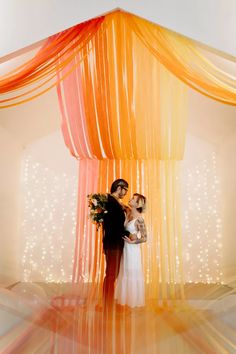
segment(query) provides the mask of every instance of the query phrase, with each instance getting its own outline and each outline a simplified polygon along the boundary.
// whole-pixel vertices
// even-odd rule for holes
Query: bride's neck
[[[132,208],[131,210],[131,214],[132,218],[135,218],[139,216],[141,214],[135,209],[137,208]]]

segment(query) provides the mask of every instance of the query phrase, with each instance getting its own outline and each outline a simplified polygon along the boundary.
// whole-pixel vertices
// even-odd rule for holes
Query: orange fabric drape
[[[161,63],[171,72],[182,81],[192,88],[205,95],[206,96],[227,104],[236,105],[236,77],[225,72],[215,65],[201,53],[199,45],[193,41],[185,37],[158,26],[136,16],[128,14],[124,14],[127,18],[127,22],[131,29],[148,49],[157,59]]]
[[[205,95],[211,98],[226,104],[236,105],[236,81],[235,77],[221,68],[204,54],[208,51],[202,51],[200,45],[193,41],[131,14],[121,12],[123,19],[129,27],[129,31],[125,33],[130,37],[133,32],[157,59],[161,63],[178,78],[192,88]],[[11,72],[0,78],[0,94],[6,94],[10,93],[9,97],[3,97],[0,101],[0,108],[4,108],[22,103],[40,95],[56,85],[54,80],[57,71],[62,69],[74,59],[70,54],[76,47],[76,53],[82,50],[97,31],[101,31],[101,24],[105,18],[109,18],[109,14],[105,16],[91,20],[51,37],[44,46],[33,58]],[[34,87],[25,92],[15,90],[27,89],[32,83]],[[63,58],[58,65],[57,58],[59,54]],[[120,44],[122,45],[124,37],[120,36]],[[114,47],[112,46],[107,48],[111,53]],[[108,43],[103,43],[105,47]],[[132,97],[128,94],[129,99]],[[65,57],[61,55],[64,53]]]
[[[183,298],[183,277],[181,249],[181,229],[179,225],[179,198],[177,192],[178,161],[183,157],[185,142],[186,120],[186,87],[163,67],[134,34],[130,33],[126,19],[120,11],[105,17],[100,29],[74,59],[79,64],[69,76],[58,84],[58,94],[62,117],[62,129],[65,141],[72,155],[79,159],[79,166],[99,165],[99,173],[90,175],[85,167],[80,169],[79,180],[78,211],[78,224],[74,268],[74,283],[86,282],[83,287],[89,286],[91,290],[89,297],[100,297],[104,267],[102,253],[102,234],[96,234],[89,221],[82,217],[87,207],[85,195],[95,191],[89,188],[94,178],[98,178],[97,191],[104,193],[108,192],[112,181],[121,177],[129,180],[130,194],[139,191],[148,197],[148,209],[145,216],[148,229],[148,244],[143,246],[143,262],[145,271],[146,297],[148,301],[166,301],[170,295],[172,300],[179,297]],[[65,74],[61,71],[59,77]]]
[[[106,17],[100,29],[94,36],[81,53],[75,56],[74,62],[80,63],[72,74],[62,81],[58,88],[60,106],[63,114],[63,132],[65,141],[73,156],[78,158],[117,159],[174,159],[181,160],[184,152],[186,124],[186,87],[163,67],[146,49],[136,36],[130,33],[126,18],[119,12]],[[59,74],[63,76],[67,69],[65,69]],[[85,54],[89,51],[89,55]]]
[[[6,97],[0,99],[0,108],[4,108],[17,105],[28,101],[46,92],[57,84],[57,72],[68,66],[73,59],[74,55],[80,51],[93,36],[98,29],[104,18],[105,17],[99,17],[99,18],[91,20],[73,27],[57,34],[49,38],[34,57],[22,65],[0,78],[0,95],[12,93]],[[62,59],[58,63],[58,55]],[[17,90],[19,93],[15,94]]]

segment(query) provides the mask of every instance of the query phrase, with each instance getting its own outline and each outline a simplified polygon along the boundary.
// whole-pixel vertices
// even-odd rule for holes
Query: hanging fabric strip
[[[124,83],[120,70],[119,61],[121,55],[125,55],[127,63],[126,69],[122,69],[127,80],[132,79],[132,71],[127,70],[132,59],[132,54],[129,50],[135,37],[141,41],[146,49],[151,52],[158,61],[175,76],[190,87],[211,98],[226,104],[236,105],[236,81],[235,74],[229,72],[220,65],[217,58],[221,59],[221,55],[212,56],[212,51],[189,39],[131,14],[119,10],[102,17],[91,20],[73,27],[49,38],[39,52],[30,60],[0,78],[0,94],[8,94],[0,99],[0,109],[26,102],[46,92],[56,85],[55,78],[57,72],[64,69],[73,60],[75,55],[82,51],[87,57],[89,50],[88,42],[93,40],[95,34],[97,34],[96,47],[100,49],[100,54],[109,51],[109,56],[103,59],[110,65],[117,65],[117,76],[106,76],[106,90],[110,84],[114,93],[113,101],[117,102],[117,91]],[[126,92],[120,106],[115,105],[114,109],[121,108],[113,112],[121,114],[127,105],[127,100],[132,99],[132,92]],[[99,60],[93,64],[99,66],[101,74],[106,75],[107,71],[104,66],[104,62]],[[97,78],[91,77],[91,85],[95,85]],[[123,131],[125,127],[119,124],[118,128]],[[58,54],[62,58],[58,66]],[[235,65],[235,61],[229,58],[230,63]],[[105,20],[107,26],[101,26]],[[114,48],[114,38],[117,44]],[[119,144],[122,144],[121,135]],[[120,150],[120,145],[115,147]],[[106,39],[104,42],[104,30]],[[132,123],[132,115],[129,116]],[[112,126],[111,130],[117,128]]]

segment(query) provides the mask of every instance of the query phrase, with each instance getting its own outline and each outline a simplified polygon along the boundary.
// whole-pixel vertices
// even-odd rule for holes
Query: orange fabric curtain
[[[201,93],[211,98],[226,104],[236,105],[236,78],[232,75],[219,67],[220,66],[206,56],[207,50],[202,51],[200,45],[193,41],[131,14],[120,12],[126,24],[130,28],[126,33],[130,38],[132,33],[136,35],[148,49],[157,59],[161,63],[178,78],[189,86]],[[2,97],[0,101],[0,108],[4,108],[25,102],[47,91],[56,85],[54,78],[57,72],[61,70],[73,60],[75,54],[71,55],[75,48],[77,53],[82,52],[88,42],[101,27],[104,18],[109,18],[110,14],[103,17],[97,18],[76,26],[51,37],[44,46],[33,58],[11,72],[0,78],[0,94],[11,94],[6,97]],[[59,54],[61,58],[60,63],[56,60]],[[114,48],[112,46],[107,49],[111,52]],[[122,37],[120,37],[120,45],[122,45]],[[28,87],[33,84],[33,87]]]
[[[129,31],[129,27],[123,13],[117,12],[106,17],[99,30],[77,56],[76,54],[70,66],[77,65],[75,72],[62,81],[58,88],[60,105],[63,116],[63,130],[65,141],[71,152],[76,158],[119,159],[172,159],[181,160],[184,152],[186,124],[186,93],[187,87],[167,71],[146,49],[136,36]],[[58,74],[60,78],[64,76],[68,69],[66,68]]]
[[[187,88],[163,67],[134,34],[130,33],[126,19],[120,11],[105,17],[100,29],[80,52],[75,56],[71,65],[79,63],[74,71],[64,80],[59,80],[66,70],[59,72],[58,96],[63,119],[62,128],[65,141],[72,155],[79,160],[79,168],[78,220],[73,279],[75,283],[82,283],[84,288],[90,287],[89,298],[101,296],[102,281],[104,274],[104,260],[102,254],[102,235],[95,232],[95,227],[91,227],[91,222],[83,216],[87,207],[86,194],[96,191],[91,187],[93,179],[99,178],[96,183],[97,192],[107,193],[113,180],[121,177],[128,180],[130,186],[129,197],[135,192],[140,192],[148,197],[148,209],[145,216],[148,230],[148,243],[142,247],[147,301],[151,302],[159,299],[165,303],[170,296],[172,300],[184,297],[181,247],[180,206],[177,181],[179,160],[183,157],[185,141],[187,104]],[[96,166],[96,173],[90,174],[86,166]]]
[[[46,92],[57,85],[57,72],[68,66],[76,53],[81,50],[97,31],[104,18],[105,17],[99,17],[99,18],[91,20],[73,27],[57,34],[49,38],[33,58],[23,64],[0,78],[0,95],[7,94],[7,96],[0,99],[0,108],[5,108],[26,102]],[[58,60],[58,55],[60,55],[60,63]]]
[[[218,101],[236,106],[236,77],[225,72],[215,65],[201,53],[200,46],[195,42],[185,37],[158,26],[136,16],[124,13],[124,15],[127,19],[127,22],[131,29],[148,49],[157,59],[161,63],[171,72],[182,81],[192,88],[205,95]]]
[[[117,178],[124,178],[130,183],[129,193],[124,202],[134,193],[138,191],[146,196],[148,201],[147,211],[144,215],[147,227],[148,235],[147,244],[142,244],[142,256],[145,281],[146,303],[150,305],[168,304],[168,298],[172,303],[177,299],[184,299],[183,287],[184,279],[184,273],[182,267],[180,209],[179,185],[176,181],[176,177],[179,177],[179,162],[174,161],[142,160],[132,160],[106,159],[102,160],[92,159],[81,159],[79,163],[78,196],[76,243],[74,263],[73,282],[80,285],[83,294],[85,293],[88,301],[102,299],[102,285],[104,274],[104,258],[102,248],[102,235],[101,228],[98,232],[87,216],[87,202],[86,195],[95,192],[105,193],[109,191],[111,183]]]

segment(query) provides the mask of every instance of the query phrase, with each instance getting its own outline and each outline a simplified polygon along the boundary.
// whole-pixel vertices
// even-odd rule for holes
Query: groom
[[[123,179],[116,179],[112,184],[110,190],[111,194],[108,194],[107,211],[104,218],[103,228],[104,232],[103,237],[103,247],[105,255],[106,260],[105,279],[104,277],[103,289],[104,305],[109,308],[113,304],[114,296],[114,284],[119,272],[119,269],[122,252],[123,252],[124,242],[123,238],[125,233],[124,227],[125,217],[124,208],[120,201],[127,194],[128,188],[128,183]]]

